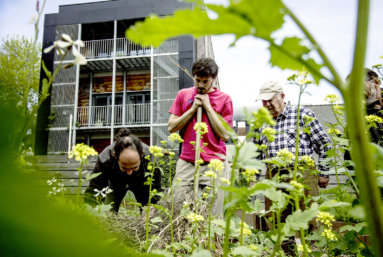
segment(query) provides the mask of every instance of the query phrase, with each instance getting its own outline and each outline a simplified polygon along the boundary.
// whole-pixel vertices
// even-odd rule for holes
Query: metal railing
[[[100,40],[84,41],[84,46],[80,50],[81,54],[87,59],[109,58],[114,56],[114,39],[103,39],[105,40]],[[131,41],[125,38],[116,38],[116,57],[137,56],[146,55],[150,55],[151,51],[151,46],[142,46]]]
[[[118,105],[114,106],[114,125],[126,125],[149,124],[150,122],[150,114],[151,104],[129,104],[124,106],[122,105]],[[77,107],[77,126],[85,127],[90,126],[111,126],[111,120],[112,106],[94,106],[90,107]]]

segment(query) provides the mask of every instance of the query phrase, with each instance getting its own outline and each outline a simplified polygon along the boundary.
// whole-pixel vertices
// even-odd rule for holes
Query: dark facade
[[[210,37],[204,37],[197,40],[187,36],[169,39],[159,47],[141,46],[125,38],[125,30],[136,22],[154,13],[160,16],[170,15],[178,8],[191,8],[192,4],[180,2],[176,0],[119,0],[60,6],[59,13],[45,15],[43,42],[43,49],[50,47],[64,32],[75,39],[81,39],[86,45],[79,50],[89,62],[85,65],[75,66],[68,69],[60,70],[52,84],[50,95],[38,111],[35,154],[42,155],[68,151],[68,141],[72,144],[83,142],[93,146],[99,151],[111,142],[119,128],[127,127],[147,144],[158,144],[168,136],[167,123],[169,116],[168,111],[179,89],[193,87],[193,80],[175,65],[174,62],[188,69],[191,74],[191,66],[197,57],[213,56]],[[57,67],[61,57],[52,51],[47,54],[43,53],[42,58],[48,70],[52,71]],[[74,56],[70,52],[63,62],[74,60]],[[70,115],[72,116],[71,139],[69,134]],[[41,82],[46,73],[41,71]],[[56,117],[52,120],[48,120],[49,115]]]

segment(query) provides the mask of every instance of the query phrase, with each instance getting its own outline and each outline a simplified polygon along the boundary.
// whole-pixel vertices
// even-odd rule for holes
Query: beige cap
[[[278,83],[280,82],[270,81],[268,81],[264,83],[261,88],[258,96],[256,100],[269,100],[277,93],[282,93],[284,92],[282,84]]]

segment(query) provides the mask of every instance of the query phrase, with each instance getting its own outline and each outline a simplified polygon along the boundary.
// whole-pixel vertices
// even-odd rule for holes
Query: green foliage
[[[248,247],[246,246],[239,246],[237,247],[232,250],[232,254],[234,255],[247,256],[253,256],[257,253]]]
[[[13,37],[7,36],[7,38],[3,38],[0,47],[0,85],[1,89],[0,97],[1,101],[15,105],[20,104],[18,105],[24,104],[23,100],[26,99],[28,104],[27,105],[29,108],[37,102],[37,95],[39,86],[40,66],[40,61],[41,45],[37,44],[34,49],[32,39],[27,39],[26,37],[12,36]],[[35,62],[32,65],[32,70],[30,70],[31,61],[34,57]]]

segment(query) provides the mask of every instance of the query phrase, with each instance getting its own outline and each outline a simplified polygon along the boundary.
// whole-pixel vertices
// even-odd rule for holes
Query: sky
[[[216,61],[219,67],[219,79],[221,90],[231,96],[235,107],[261,105],[259,101],[255,102],[260,88],[265,81],[272,80],[277,81],[283,84],[287,101],[296,104],[298,100],[299,87],[287,84],[287,78],[294,72],[287,70],[282,71],[279,67],[271,67],[269,62],[270,56],[267,42],[249,36],[240,39],[234,47],[229,47],[234,40],[234,36],[230,35],[212,36],[213,47]],[[353,52],[356,30],[357,0],[284,0],[285,3],[303,23],[317,40],[341,76],[345,78],[350,72],[352,65]],[[29,38],[34,36],[33,25],[28,24],[35,12],[36,0],[0,0],[0,37],[4,38],[8,35],[23,35]],[[371,0],[367,53],[365,67],[370,67],[383,62],[378,56],[383,56],[383,34],[381,30],[383,7],[383,0]],[[307,89],[310,94],[305,94],[302,99],[302,104],[326,104],[324,99],[327,94],[340,94],[334,87],[322,79],[318,86],[312,85]],[[286,36],[293,36],[304,37],[296,26],[287,16],[284,26],[274,34],[275,38],[280,39]],[[47,0],[45,6],[44,13],[57,13],[59,5],[63,5],[90,2],[97,2],[94,0]],[[222,4],[227,5],[228,0],[205,0],[206,3]],[[43,29],[44,19],[43,17],[38,28]],[[214,13],[208,14],[214,18]],[[38,39],[41,41],[41,31]]]

